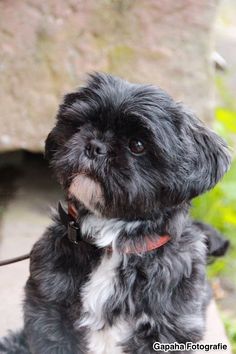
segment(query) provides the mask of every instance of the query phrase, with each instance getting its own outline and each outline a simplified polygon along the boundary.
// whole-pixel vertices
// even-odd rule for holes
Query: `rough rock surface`
[[[79,85],[87,72],[98,70],[113,73],[134,81],[155,83],[166,89],[177,99],[183,100],[195,110],[202,119],[210,119],[212,105],[211,94],[212,88],[210,55],[211,47],[211,34],[218,0],[180,0],[176,1],[136,0],[79,0],[50,0],[46,1],[36,0],[24,0],[20,1],[0,1],[0,151],[21,148],[36,151],[42,150],[45,137],[53,123],[53,119],[57,105],[63,93]]]

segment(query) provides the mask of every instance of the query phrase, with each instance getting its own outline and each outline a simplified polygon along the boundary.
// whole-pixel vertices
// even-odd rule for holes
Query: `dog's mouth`
[[[69,194],[73,196],[80,202],[89,210],[96,214],[100,212],[99,211],[104,205],[104,197],[101,186],[99,182],[95,181],[90,177],[84,174],[77,174],[73,179],[70,185],[68,190]]]

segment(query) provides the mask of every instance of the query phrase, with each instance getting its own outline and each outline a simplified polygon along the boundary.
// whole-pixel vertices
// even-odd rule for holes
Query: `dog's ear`
[[[225,141],[215,133],[203,125],[204,124],[183,106],[179,106],[181,116],[182,128],[182,136],[181,140],[183,160],[183,165],[181,174],[179,188],[178,201],[184,201],[189,200],[209,190],[214,187],[227,171],[230,165],[230,155]]]
[[[52,129],[52,130],[47,137],[45,143],[45,151],[44,155],[47,160],[50,162],[54,154],[58,149],[58,144],[56,136],[56,127]]]
[[[50,161],[63,143],[66,139],[66,135],[69,135],[69,131],[68,127],[72,125],[72,121],[69,121],[69,117],[65,114],[67,108],[71,106],[79,97],[79,91],[75,91],[77,92],[72,92],[65,95],[61,104],[60,104],[58,112],[56,118],[56,124],[55,126],[49,134],[46,139],[45,144],[45,158]]]

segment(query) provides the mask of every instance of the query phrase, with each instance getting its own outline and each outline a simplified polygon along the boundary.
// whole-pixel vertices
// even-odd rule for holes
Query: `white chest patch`
[[[106,324],[103,316],[104,310],[104,306],[112,295],[115,293],[117,284],[117,268],[121,261],[121,255],[114,251],[111,255],[105,254],[101,262],[96,269],[92,272],[88,281],[82,290],[82,297],[83,315],[82,319],[78,321],[76,325],[79,327],[88,327],[88,332],[87,336],[88,350],[88,354],[121,354],[123,349],[117,344],[129,336],[129,330],[127,322],[119,320],[111,327]]]
[[[87,339],[88,354],[123,354],[122,347],[118,344],[123,342],[130,337],[132,332],[130,324],[127,319],[122,318],[118,318],[112,326],[108,325],[104,317],[105,307],[113,295],[117,295],[119,285],[118,283],[117,270],[119,266],[125,259],[126,255],[121,255],[116,249],[116,241],[120,232],[128,232],[140,225],[140,221],[129,222],[116,219],[106,219],[98,217],[94,215],[90,215],[84,219],[81,225],[81,230],[82,234],[92,236],[96,245],[100,247],[112,246],[113,250],[112,254],[104,254],[100,264],[92,272],[88,280],[85,284],[81,292],[83,314],[81,319],[78,320],[75,325],[77,328],[84,327],[88,328]]]
[[[118,344],[125,340],[131,333],[130,327],[126,321],[118,320],[116,324],[111,327],[107,327],[100,331],[90,331],[88,334],[88,350],[89,348],[88,354],[123,354],[122,347]]]

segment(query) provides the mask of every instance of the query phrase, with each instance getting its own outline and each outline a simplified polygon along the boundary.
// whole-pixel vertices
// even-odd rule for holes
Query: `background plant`
[[[227,298],[228,294],[226,289],[224,297],[219,302],[220,307],[228,336],[231,343],[233,352],[236,353],[236,308],[235,304],[236,288],[236,188],[235,184],[236,180],[236,159],[234,155],[234,148],[236,139],[236,111],[232,98],[228,95],[221,82],[218,79],[218,86],[222,94],[225,105],[216,109],[215,114],[216,119],[213,127],[219,134],[225,138],[231,147],[232,153],[232,164],[230,170],[223,179],[213,190],[194,200],[192,211],[192,216],[196,219],[202,220],[212,225],[225,235],[226,238],[230,240],[230,248],[226,257],[221,258],[215,261],[208,269],[209,278],[212,283],[217,282],[221,284],[227,284],[230,289],[231,295],[231,302]],[[224,293],[224,285],[222,285]]]

